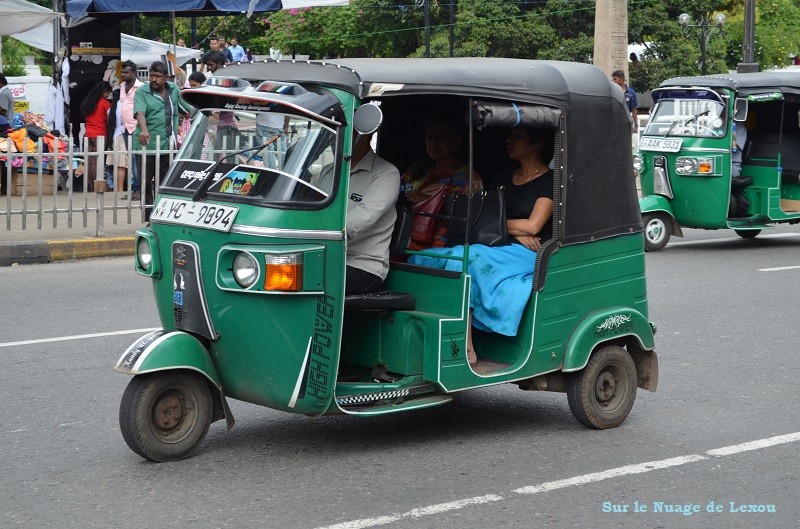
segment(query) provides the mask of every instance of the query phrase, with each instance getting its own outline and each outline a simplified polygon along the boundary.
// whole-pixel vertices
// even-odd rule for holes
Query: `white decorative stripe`
[[[149,354],[161,343],[169,338],[175,334],[175,332],[170,332],[158,338],[151,343],[142,353],[137,360],[132,369],[133,372],[136,372]]]
[[[304,230],[290,229],[268,228],[246,225],[235,224],[231,229],[231,233],[264,237],[288,238],[303,239],[330,240],[344,240],[344,232],[331,230]]]
[[[302,385],[303,377],[305,375],[307,363],[309,358],[312,339],[314,337],[310,336],[302,365],[301,366],[294,390],[291,398],[288,404],[288,408],[294,408],[296,404],[300,389]]]

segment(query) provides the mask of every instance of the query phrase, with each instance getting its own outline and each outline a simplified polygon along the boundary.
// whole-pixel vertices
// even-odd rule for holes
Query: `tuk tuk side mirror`
[[[736,98],[734,105],[734,113],[733,120],[737,122],[742,122],[746,121],[747,116],[748,112],[748,100],[744,98]]]
[[[356,132],[363,136],[369,135],[377,131],[381,125],[383,120],[383,116],[382,111],[376,103],[370,102],[359,107],[354,113],[353,126]]]

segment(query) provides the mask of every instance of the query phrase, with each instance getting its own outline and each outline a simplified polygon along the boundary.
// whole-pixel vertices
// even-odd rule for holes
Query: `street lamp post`
[[[707,75],[706,56],[706,51],[708,42],[715,29],[722,29],[726,21],[725,15],[721,13],[715,14],[713,22],[706,16],[698,23],[694,23],[688,13],[682,13],[678,18],[678,23],[684,28],[684,32],[688,33],[688,28],[698,28],[698,33],[701,55],[701,75]]]

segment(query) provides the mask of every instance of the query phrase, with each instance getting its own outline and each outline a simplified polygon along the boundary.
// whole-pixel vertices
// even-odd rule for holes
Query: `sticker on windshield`
[[[233,170],[226,174],[219,184],[219,193],[248,196],[261,175],[257,172],[251,172],[239,170]]]

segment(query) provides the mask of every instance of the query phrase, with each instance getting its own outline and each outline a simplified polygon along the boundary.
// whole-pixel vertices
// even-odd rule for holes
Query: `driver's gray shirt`
[[[377,156],[371,149],[350,172],[347,208],[346,233],[347,247],[346,264],[385,279],[389,269],[389,247],[396,218],[395,204],[399,195],[400,177],[398,169],[387,161]],[[322,171],[317,185],[323,189],[330,189],[333,166],[327,166]]]

